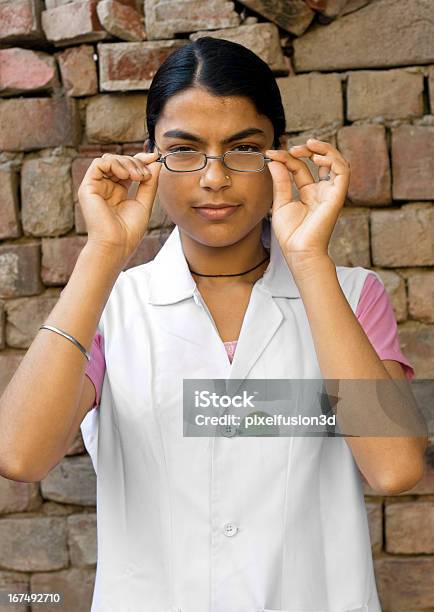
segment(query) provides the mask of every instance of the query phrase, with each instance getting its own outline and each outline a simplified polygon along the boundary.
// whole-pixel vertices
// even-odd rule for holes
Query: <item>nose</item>
[[[212,159],[208,158],[206,166],[202,169],[202,173],[200,181],[201,186],[215,189],[227,184],[230,170],[223,164],[223,157],[216,159]]]

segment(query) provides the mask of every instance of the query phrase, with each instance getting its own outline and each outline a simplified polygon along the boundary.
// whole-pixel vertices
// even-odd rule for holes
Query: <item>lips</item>
[[[234,207],[238,206],[237,204],[229,203],[223,202],[225,203],[217,203],[219,204],[211,203],[206,203],[198,206],[195,208],[213,208],[211,209],[220,208]]]
[[[240,207],[239,205],[227,204],[222,203],[220,204],[211,204],[201,205],[194,208],[197,213],[204,218],[208,220],[218,220],[225,219],[230,216],[234,214]]]

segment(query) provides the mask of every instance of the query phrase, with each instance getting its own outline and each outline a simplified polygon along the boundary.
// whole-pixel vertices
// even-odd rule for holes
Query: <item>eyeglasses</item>
[[[168,170],[174,172],[193,172],[203,169],[207,164],[207,159],[220,159],[226,168],[240,172],[259,172],[263,170],[266,162],[273,161],[259,152],[249,152],[227,151],[223,156],[210,156],[200,152],[192,151],[177,151],[161,156],[155,161],[163,163]]]

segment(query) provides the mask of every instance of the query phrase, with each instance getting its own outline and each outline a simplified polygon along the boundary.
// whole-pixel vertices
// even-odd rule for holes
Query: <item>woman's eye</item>
[[[195,150],[190,147],[184,145],[184,146],[180,145],[172,148],[168,151],[170,152],[185,151],[196,152]],[[260,149],[259,147],[255,145],[241,144],[242,145],[238,145],[233,149],[247,148],[257,152],[261,150]]]
[[[258,146],[243,144],[238,146],[234,148],[238,149],[236,148],[246,147],[255,150],[255,151],[259,151],[259,147]]]
[[[169,150],[169,152],[174,152],[184,150],[190,151],[194,151],[194,150],[187,146],[178,146]]]

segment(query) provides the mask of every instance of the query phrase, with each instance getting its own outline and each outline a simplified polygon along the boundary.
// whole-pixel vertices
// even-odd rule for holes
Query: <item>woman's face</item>
[[[226,246],[236,243],[250,232],[265,217],[272,205],[273,189],[272,178],[267,166],[260,172],[239,172],[226,168],[221,160],[208,160],[205,168],[192,172],[171,172],[163,165],[159,176],[158,193],[160,204],[174,223],[194,240],[209,246]],[[159,152],[163,155],[176,150],[193,150],[216,156],[222,155],[227,151],[258,151],[264,154],[266,149],[272,148],[274,133],[273,125],[267,117],[258,114],[253,104],[248,98],[232,96],[217,97],[200,88],[191,88],[173,96],[167,103],[156,125],[155,140]],[[229,203],[238,205],[233,214],[223,219],[207,219],[199,213],[197,207],[206,203]],[[229,143],[222,141],[248,128],[255,128],[259,132],[243,137],[238,137]],[[167,131],[180,130],[188,133],[181,137],[168,136]],[[202,142],[192,139],[188,134],[197,136]]]

